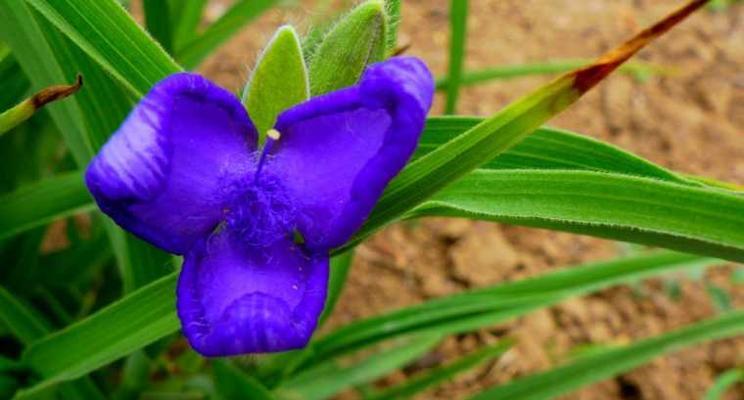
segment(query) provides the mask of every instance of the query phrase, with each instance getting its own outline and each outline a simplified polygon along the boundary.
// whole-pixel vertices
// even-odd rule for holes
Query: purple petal
[[[282,135],[275,145],[276,153],[266,165],[267,172],[278,177],[286,187],[300,211],[298,227],[310,249],[325,250],[342,245],[362,224],[371,211],[388,182],[402,169],[414,151],[424,126],[426,115],[431,105],[434,88],[432,76],[424,64],[416,58],[398,57],[369,67],[358,85],[316,98],[288,110],[279,116],[276,128]]]
[[[304,347],[310,339],[324,305],[328,275],[328,255],[308,255],[288,238],[277,241],[266,247],[251,246],[230,230],[226,229],[205,241],[201,241],[188,253],[179,279],[177,297],[177,309],[184,333],[194,349],[206,356],[226,356],[242,354],[282,351]]]
[[[221,209],[227,190],[236,180],[246,176],[252,167],[257,134],[244,108],[235,96],[197,74],[179,73],[170,76],[159,83],[146,95],[89,165],[86,175],[86,183],[101,209],[124,228],[168,251],[181,254],[185,253],[198,238],[204,237],[215,228],[222,215]]]

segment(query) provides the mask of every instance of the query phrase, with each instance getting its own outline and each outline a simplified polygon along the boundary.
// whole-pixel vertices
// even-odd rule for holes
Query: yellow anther
[[[275,141],[279,140],[281,136],[281,133],[275,129],[272,128],[267,131],[267,136],[271,139]]]

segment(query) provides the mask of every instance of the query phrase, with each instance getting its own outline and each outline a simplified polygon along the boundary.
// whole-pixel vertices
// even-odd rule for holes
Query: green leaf
[[[434,387],[451,379],[457,375],[502,355],[511,348],[513,343],[509,341],[503,341],[495,345],[482,348],[472,352],[447,365],[441,366],[408,379],[399,385],[393,386],[374,392],[370,395],[365,397],[366,400],[399,399],[404,399],[409,398],[429,388]]]
[[[410,163],[390,184],[365,225],[349,245],[357,242],[385,224],[395,220],[449,184],[521,141],[546,121],[572,104],[581,96],[597,84],[646,45],[699,8],[702,3],[690,3],[601,57],[592,65],[564,75],[516,101],[474,127],[426,155]]]
[[[333,360],[317,365],[298,374],[282,384],[276,391],[281,397],[309,400],[316,400],[328,398],[352,386],[369,382],[381,377],[419,358],[429,351],[440,342],[441,337],[437,335],[417,335],[402,339],[391,348],[377,352],[359,362],[349,365],[345,365]]]
[[[599,172],[555,170],[551,171],[479,170],[456,182],[410,213],[408,217],[435,215],[483,219],[578,233],[724,258],[735,261],[744,261],[744,196],[710,188],[694,187],[645,178]]]
[[[500,399],[520,400],[553,398],[593,383],[603,380],[632,369],[666,353],[706,341],[740,335],[744,328],[744,311],[728,313],[717,318],[704,321],[661,335],[594,355],[583,357],[576,362],[541,373],[514,380],[506,384],[492,388],[472,397],[471,400]]]
[[[144,95],[156,82],[173,73],[178,72],[180,68],[161,47],[146,34],[120,5],[112,0],[69,0],[64,2],[40,0],[24,0],[29,4],[36,8],[48,21],[54,25],[65,35],[137,97]]]
[[[601,171],[654,178],[676,183],[699,186],[699,184],[610,144],[583,135],[549,127],[540,127],[530,136],[481,166],[482,169],[510,169],[514,170],[527,169],[535,169],[548,170],[552,169]],[[484,119],[477,117],[433,117],[428,119],[414,159],[422,157],[465,132]]]
[[[592,60],[588,59],[563,59],[543,62],[511,65],[505,65],[477,70],[463,72],[459,82],[461,86],[471,86],[495,80],[505,80],[528,76],[554,74],[567,72],[591,64]],[[622,65],[618,70],[640,80],[652,75],[666,75],[672,73],[672,69],[640,61],[634,61]],[[436,80],[436,90],[446,90],[450,83],[446,76]]]
[[[449,61],[446,102],[445,107],[445,114],[454,114],[456,109],[465,58],[465,47],[467,32],[468,0],[450,0],[450,34]]]
[[[48,332],[49,328],[44,320],[31,308],[24,304],[22,300],[15,297],[3,287],[0,287],[0,320],[13,334],[17,338],[24,344],[29,344],[42,337]]]
[[[0,321],[25,345],[32,343],[47,334],[49,330],[48,324],[37,314],[35,310],[25,304],[2,287],[0,287]],[[102,394],[89,378],[81,378],[76,381],[63,385],[61,389],[66,398],[75,399],[103,399]],[[53,393],[55,388],[50,385],[46,385],[38,389],[19,393],[15,398],[20,399],[26,398],[37,399],[40,393]]]
[[[6,238],[28,229],[50,222],[55,219],[71,215],[77,212],[93,209],[94,205],[90,196],[82,181],[82,176],[78,173],[69,173],[47,179],[21,188],[11,193],[0,196],[0,239]]]
[[[268,389],[252,376],[242,371],[227,360],[218,360],[212,364],[215,386],[220,399],[228,400],[233,399],[258,400],[270,400],[275,398]]]
[[[172,28],[170,4],[168,0],[143,0],[143,8],[145,16],[145,23],[147,30],[159,43],[168,53],[172,53],[173,49],[172,42]]]
[[[312,365],[323,360],[363,348],[399,335],[418,333],[450,334],[464,332],[519,316],[538,308],[552,305],[568,297],[581,295],[602,289],[615,284],[625,283],[677,269],[713,265],[719,261],[686,254],[666,252],[659,252],[564,269],[537,277],[503,284],[432,300],[422,304],[397,310],[386,314],[356,321],[340,328],[312,342],[305,354],[304,365]]]
[[[23,361],[41,375],[45,380],[40,386],[80,377],[176,331],[180,327],[175,312],[175,290],[178,274],[172,273],[136,291],[87,318],[65,328],[32,344],[24,353]]]
[[[3,89],[0,93],[0,110],[7,109],[21,101],[30,86],[30,83],[24,74],[15,58],[8,47],[0,44],[0,82],[3,82]]]
[[[175,11],[174,13],[175,19],[173,22],[173,45],[177,52],[181,50],[184,44],[191,40],[196,36],[203,12],[208,0],[190,0],[188,1],[174,0],[170,2]]]
[[[384,59],[385,55],[386,25],[385,7],[382,0],[368,0],[355,8],[333,26],[315,51],[309,65],[309,71],[311,94],[315,96],[353,85],[357,82],[367,65]]]
[[[237,0],[227,12],[211,25],[200,35],[187,42],[180,47],[177,53],[176,59],[180,62],[188,69],[196,68],[204,59],[248,22],[260,15],[278,2],[277,0]]]
[[[309,99],[309,87],[307,71],[303,57],[299,39],[295,31],[291,26],[286,25],[278,29],[257,62],[243,96],[243,101],[254,124],[263,140],[267,131],[273,127],[279,114],[286,109]]]
[[[736,369],[731,369],[723,373],[717,377],[713,385],[709,388],[704,397],[703,400],[718,400],[722,399],[726,391],[732,386],[739,382],[744,382],[744,369],[740,368],[734,368]]]

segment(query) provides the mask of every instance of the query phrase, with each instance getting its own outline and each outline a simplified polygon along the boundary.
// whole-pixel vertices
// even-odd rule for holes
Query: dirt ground
[[[621,74],[611,78],[550,124],[606,140],[675,170],[744,183],[744,6],[738,5],[721,12],[703,11],[640,54],[640,59],[674,67],[678,73],[641,82]],[[348,283],[330,325],[337,326],[357,319],[466,289],[541,274],[553,268],[613,257],[625,248],[614,242],[573,235],[490,223],[447,219],[428,219],[415,224],[398,224],[383,231],[359,247]],[[429,399],[459,399],[494,384],[545,369],[565,359],[575,347],[592,343],[623,343],[656,334],[711,316],[716,312],[702,282],[683,278],[679,299],[669,297],[658,280],[645,283],[642,288],[619,287],[567,302],[495,328],[449,338],[427,359],[430,365],[445,362],[504,336],[517,337],[517,345],[503,357],[419,397]],[[472,69],[498,65],[595,56],[682,3],[677,0],[471,0],[466,67]],[[565,399],[699,399],[720,372],[744,363],[744,337],[700,346],[669,355],[623,375],[569,395]],[[319,18],[311,1],[303,1],[301,11],[285,9],[271,11],[225,46],[202,67],[201,72],[236,92],[242,85],[260,47],[279,24],[289,22],[304,27],[311,18]],[[422,57],[439,77],[447,70],[448,1],[405,0],[400,42],[412,45],[408,53]],[[462,114],[488,115],[549,78],[537,77],[489,83],[463,90],[458,112]],[[705,278],[730,291],[735,306],[744,306],[744,290],[730,286],[732,266],[708,272]],[[379,384],[400,382],[408,372],[400,371]],[[216,16],[225,6],[213,1],[209,11]],[[433,113],[441,113],[443,101],[438,97]],[[744,396],[741,385],[729,397]]]

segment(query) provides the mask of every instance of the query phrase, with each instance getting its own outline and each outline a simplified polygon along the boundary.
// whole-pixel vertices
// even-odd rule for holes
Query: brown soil
[[[641,59],[676,67],[677,75],[652,78],[644,84],[622,74],[612,77],[551,124],[606,140],[675,170],[744,183],[744,77],[741,64],[744,59],[744,6],[738,5],[720,13],[701,12],[639,55]],[[480,222],[429,218],[418,223],[397,224],[380,233],[359,247],[350,278],[330,325],[336,326],[364,317],[470,288],[537,275],[556,267],[612,257],[624,249],[617,243],[569,234]],[[544,310],[499,327],[447,339],[429,359],[445,362],[506,335],[517,337],[517,345],[502,358],[462,376],[440,388],[419,397],[429,399],[463,398],[487,386],[545,369],[564,360],[576,346],[592,343],[623,343],[657,334],[715,315],[715,310],[701,281],[682,278],[681,296],[675,301],[666,295],[659,280],[644,283],[642,291],[621,286]],[[565,58],[594,57],[680,4],[678,0],[606,0],[584,1],[562,0],[471,0],[466,67],[473,68]],[[744,337],[679,351],[618,377],[564,397],[568,399],[699,399],[719,372],[744,363]],[[236,92],[242,85],[258,51],[278,24],[289,22],[304,26],[314,2],[303,0],[303,10],[273,10],[234,39],[203,66],[203,73]],[[424,58],[437,76],[446,71],[448,14],[446,1],[405,0],[401,42],[412,44],[409,53]],[[458,112],[486,116],[549,78],[539,77],[487,84],[463,90]],[[731,286],[732,267],[708,271],[707,278],[730,291],[735,306],[744,306],[744,289]],[[407,373],[399,372],[380,383],[399,382]],[[439,97],[434,112],[439,113],[443,104]],[[744,393],[728,393],[731,399]],[[216,1],[212,12],[220,12]]]

